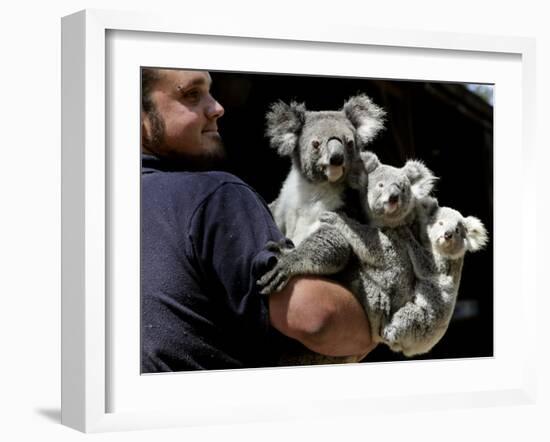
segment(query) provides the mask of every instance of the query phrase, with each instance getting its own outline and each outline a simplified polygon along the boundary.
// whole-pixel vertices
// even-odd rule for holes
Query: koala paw
[[[268,271],[257,281],[257,285],[261,288],[260,294],[265,295],[282,290],[286,285],[292,274],[288,265],[285,264],[284,261],[279,260],[272,269]]]
[[[410,228],[407,226],[399,226],[394,229],[394,230],[401,239],[405,240],[409,240],[413,237]]]
[[[328,211],[324,211],[321,215],[320,214],[319,221],[326,224],[330,224],[332,225],[337,223],[339,218],[337,214],[333,212]]]
[[[277,242],[271,241],[266,244],[266,250],[274,254],[273,260],[274,262],[273,267],[269,270],[257,281],[257,285],[261,288],[260,293],[266,295],[283,289],[292,275],[291,270],[290,259],[283,259],[294,250],[294,245],[291,240],[285,238],[282,240]]]
[[[282,240],[278,241],[271,241],[267,242],[265,249],[270,252],[276,255],[280,256],[288,253],[295,248],[294,244],[291,240],[287,238],[283,238]]]
[[[395,326],[389,325],[383,328],[382,338],[387,342],[390,347],[394,348],[398,346],[397,342],[400,338],[400,334],[398,330]]]
[[[268,294],[283,289],[291,275],[290,274],[290,266],[282,259],[296,248],[293,243],[289,238],[284,238],[279,241],[269,241],[266,245],[265,250],[274,254],[272,258],[272,268],[268,271],[257,281],[257,285],[261,288],[260,294]]]
[[[390,316],[391,306],[391,301],[389,296],[384,292],[380,292],[378,295],[377,309],[386,317]]]

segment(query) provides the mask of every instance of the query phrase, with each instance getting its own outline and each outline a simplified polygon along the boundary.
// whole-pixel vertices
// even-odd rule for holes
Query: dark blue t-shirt
[[[272,265],[273,255],[264,250],[267,241],[277,241],[282,238],[264,201],[247,185],[235,176],[222,172],[187,172],[172,170],[155,157],[144,156],[142,160],[141,229],[141,369],[143,373],[154,372],[268,366],[276,365],[283,337],[269,323],[267,298],[259,294],[255,281]]]

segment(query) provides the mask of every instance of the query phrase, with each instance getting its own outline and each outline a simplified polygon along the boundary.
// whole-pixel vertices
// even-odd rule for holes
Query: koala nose
[[[339,166],[343,165],[344,161],[344,156],[342,153],[338,152],[337,153],[333,153],[330,157],[329,162],[331,166]]]
[[[444,235],[445,240],[450,240],[453,236],[453,231],[449,230],[445,232]]]
[[[337,137],[333,137],[328,140],[327,146],[328,150],[328,161],[331,166],[342,166],[344,162],[344,147],[340,139],[336,138]]]
[[[391,193],[393,194],[390,194],[388,201],[390,204],[394,204],[398,202],[399,200],[399,193],[395,192]]]

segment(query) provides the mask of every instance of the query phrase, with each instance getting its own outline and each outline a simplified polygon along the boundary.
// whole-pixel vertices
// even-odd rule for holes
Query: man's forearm
[[[270,295],[270,318],[272,325],[284,334],[298,340],[312,351],[330,356],[364,355],[374,348],[372,341],[369,323],[366,315],[362,307],[351,292],[334,282],[321,278],[304,276],[291,279],[288,285],[281,291]]]

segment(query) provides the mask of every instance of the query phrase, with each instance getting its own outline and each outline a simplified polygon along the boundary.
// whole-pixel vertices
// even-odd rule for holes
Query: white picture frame
[[[398,412],[413,409],[446,409],[507,404],[533,404],[536,396],[534,339],[536,323],[528,318],[537,296],[536,273],[529,260],[535,249],[534,239],[527,233],[527,220],[537,219],[534,165],[535,48],[533,39],[409,31],[397,32],[340,26],[300,27],[249,23],[236,25],[197,19],[182,25],[177,18],[96,10],[87,10],[63,18],[62,30],[62,423],[85,432],[92,432],[328,416],[359,416],[374,412]],[[411,58],[411,65],[424,57],[430,58],[430,79],[442,79],[447,68],[437,60],[449,57],[481,65],[488,59],[502,60],[502,95],[496,81],[495,151],[520,155],[519,159],[495,154],[495,184],[511,167],[520,163],[524,179],[522,188],[504,188],[507,194],[522,202],[522,210],[509,221],[499,221],[499,204],[495,206],[495,319],[495,357],[480,361],[426,361],[407,365],[379,364],[364,366],[242,370],[153,376],[139,376],[139,355],[118,353],[116,339],[140,339],[123,335],[134,332],[136,320],[120,332],[116,313],[121,307],[108,295],[130,281],[129,296],[139,296],[139,279],[132,282],[132,274],[113,277],[114,253],[125,253],[139,268],[139,244],[128,242],[126,252],[114,246],[119,231],[113,218],[120,200],[115,192],[127,194],[118,183],[136,183],[140,163],[131,163],[122,173],[118,169],[125,151],[110,152],[109,143],[117,143],[118,133],[108,133],[106,122],[116,117],[116,110],[109,108],[111,88],[117,74],[108,69],[120,59],[130,69],[141,63],[145,54],[135,54],[135,39],[145,45],[154,40],[155,55],[147,59],[144,65],[165,65],[171,56],[161,48],[187,41],[219,53],[214,62],[198,57],[192,65],[200,67],[250,70],[259,69],[254,58],[224,58],[220,48],[248,51],[255,52],[267,45],[274,51],[331,51],[331,56],[367,49],[382,57],[390,50]],[[479,380],[453,378],[453,386],[435,382],[422,390],[388,382],[384,390],[354,388],[354,381],[366,375],[365,369],[378,376],[397,377],[403,369],[413,378],[438,371],[447,377],[462,372],[479,373]],[[522,332],[521,345],[513,354],[497,341],[505,336],[515,346],[514,334],[504,335],[503,323],[511,319]],[[142,396],[156,395],[155,407],[125,405],[137,402],[131,395],[136,388]],[[340,379],[346,388],[332,387],[319,394],[314,386],[329,379]],[[505,235],[508,222],[522,233],[505,246],[498,240]],[[206,403],[199,393],[207,382],[218,394]],[[291,386],[294,397],[286,402],[278,392],[281,382]],[[130,113],[129,126],[136,127],[137,108],[130,104],[135,97],[127,97]],[[503,257],[514,252],[522,268],[516,272]],[[421,64],[417,76],[409,72],[405,78],[425,79]],[[516,289],[515,304],[502,293]],[[373,76],[396,76],[400,68],[392,73],[378,71]],[[277,68],[267,60],[261,68],[267,72]],[[124,52],[108,39],[119,36]],[[233,400],[239,386],[247,384],[249,388]],[[129,212],[136,219],[135,192]],[[193,383],[178,393],[187,376]],[[515,127],[505,124],[507,118],[515,118]],[[327,75],[346,74],[342,71],[326,71]],[[513,280],[503,280],[502,275],[514,275]],[[174,58],[169,65],[177,66],[181,61]],[[505,107],[507,103],[516,103],[518,108]],[[491,375],[497,367],[503,375]],[[298,64],[291,72],[302,72]],[[136,132],[127,144],[133,145]],[[277,384],[270,390],[266,384]]]

